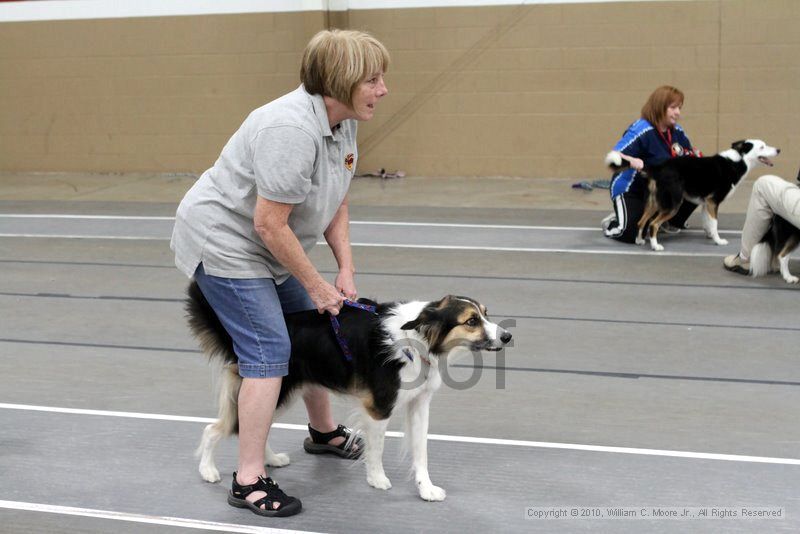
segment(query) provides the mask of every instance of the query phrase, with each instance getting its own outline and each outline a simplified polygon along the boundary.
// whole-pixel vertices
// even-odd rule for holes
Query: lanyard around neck
[[[666,137],[657,127],[656,129],[660,138],[664,141],[668,148],[670,152],[671,157],[677,157],[672,143],[672,132],[670,128],[667,128],[666,133]]]

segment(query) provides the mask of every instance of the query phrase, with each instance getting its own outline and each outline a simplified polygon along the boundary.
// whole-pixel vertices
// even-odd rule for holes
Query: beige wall
[[[793,178],[800,162],[800,62],[800,2],[793,0],[701,0],[672,2],[557,4],[518,6],[231,15],[13,23],[0,23],[0,170],[198,172],[211,165],[231,133],[251,109],[297,86],[299,56],[310,35],[329,24],[369,30],[386,43],[394,59],[388,77],[390,92],[372,122],[360,126],[361,169],[402,169],[413,175],[445,176],[606,177],[602,156],[637,115],[644,100],[655,86],[666,83],[679,86],[687,94],[683,123],[694,144],[709,154],[743,137],[759,137],[784,149],[774,171]]]

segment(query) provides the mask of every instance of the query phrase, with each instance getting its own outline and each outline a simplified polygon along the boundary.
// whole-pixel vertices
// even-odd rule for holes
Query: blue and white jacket
[[[669,130],[666,136],[662,136],[652,124],[641,117],[628,127],[621,139],[616,143],[612,150],[620,152],[628,156],[641,159],[646,167],[658,164],[672,157],[687,156],[701,156],[700,152],[693,149],[690,141],[681,127],[677,125]],[[612,199],[627,192],[633,183],[638,173],[633,169],[626,169],[613,177],[610,191]]]

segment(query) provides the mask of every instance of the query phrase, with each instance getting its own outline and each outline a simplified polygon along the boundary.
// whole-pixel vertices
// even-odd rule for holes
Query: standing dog
[[[655,251],[665,250],[657,241],[657,234],[661,225],[675,215],[684,199],[703,205],[703,226],[707,236],[719,245],[726,245],[728,241],[719,237],[718,230],[718,207],[735,189],[757,163],[772,166],[771,158],[779,155],[780,149],[769,146],[758,138],[733,142],[731,148],[710,157],[684,157],[672,158],[656,166],[648,167],[639,172],[648,180],[649,194],[644,212],[638,223],[639,232],[635,243],[644,244],[644,227],[648,226],[651,249]],[[620,153],[612,151],[606,157],[606,163],[614,169],[629,167],[629,162],[621,157]]]
[[[763,276],[771,272],[779,271],[787,283],[795,284],[799,282],[800,278],[791,274],[789,270],[789,255],[800,245],[800,230],[796,227],[778,215],[773,215],[770,227],[760,242],[752,249],[750,258],[751,272],[753,277]],[[800,172],[797,179],[800,183]]]
[[[467,297],[447,296],[439,301],[377,304],[361,299],[359,303],[375,305],[375,313],[345,306],[337,317],[341,334],[353,359],[346,361],[340,341],[333,331],[329,317],[314,310],[289,314],[285,318],[291,342],[291,356],[288,375],[283,378],[278,404],[278,411],[288,406],[291,397],[305,386],[322,386],[332,391],[358,397],[361,405],[361,424],[365,439],[364,454],[368,483],[379,490],[392,488],[382,465],[385,432],[391,415],[401,408],[405,410],[405,436],[410,448],[419,495],[427,501],[442,501],[446,496],[445,490],[431,483],[427,466],[427,438],[430,400],[442,381],[439,365],[453,348],[465,347],[471,350],[499,351],[512,339],[511,334],[487,318],[486,307]],[[220,438],[238,433],[238,393],[241,382],[231,339],[197,285],[192,281],[188,291],[187,310],[190,327],[208,358],[222,364],[218,421],[205,427],[198,453],[201,457],[199,468],[202,478],[209,482],[218,482],[220,477],[214,461],[214,449]],[[289,463],[288,455],[274,453],[267,444],[266,459],[268,465],[283,466]]]

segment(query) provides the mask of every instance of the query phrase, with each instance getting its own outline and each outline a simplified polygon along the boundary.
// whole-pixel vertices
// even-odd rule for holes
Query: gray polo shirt
[[[276,202],[294,204],[288,222],[306,253],[319,241],[345,197],[357,162],[356,137],[357,121],[345,119],[332,133],[322,96],[310,94],[301,86],[296,90],[253,111],[227,143],[215,164],[203,174],[185,196],[178,208],[170,246],[175,253],[176,266],[190,278],[201,261],[208,275],[232,278],[273,278],[280,284],[289,276],[288,271],[269,252],[254,228],[254,214],[257,195]]]

